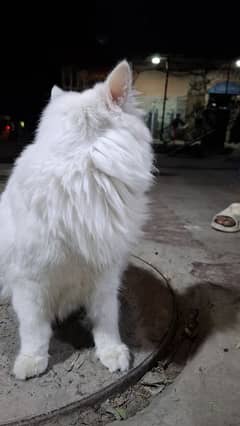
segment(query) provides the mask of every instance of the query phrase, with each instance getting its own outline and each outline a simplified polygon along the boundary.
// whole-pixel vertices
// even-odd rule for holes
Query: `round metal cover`
[[[133,362],[129,371],[124,374],[117,373],[111,374],[96,358],[92,340],[90,327],[82,311],[74,315],[62,324],[55,328],[54,336],[51,341],[49,367],[46,373],[41,376],[22,382],[15,379],[11,374],[12,367],[18,348],[18,336],[16,318],[10,305],[0,305],[0,425],[12,424],[19,425],[43,424],[56,416],[67,415],[76,410],[81,410],[105,399],[112,395],[125,389],[140,378],[152,365],[171,338],[174,329],[176,308],[174,302],[174,297],[166,279],[157,270],[140,258],[133,257],[132,262],[125,274],[120,295],[121,306],[120,321],[120,328],[123,340],[130,346],[133,356]]]

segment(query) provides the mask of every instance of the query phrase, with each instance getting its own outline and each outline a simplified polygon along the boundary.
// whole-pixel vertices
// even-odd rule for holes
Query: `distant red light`
[[[8,133],[11,129],[11,126],[10,125],[6,125],[5,128],[5,129]]]

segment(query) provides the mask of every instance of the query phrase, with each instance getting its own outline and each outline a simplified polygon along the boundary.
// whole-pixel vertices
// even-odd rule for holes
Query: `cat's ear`
[[[124,60],[118,64],[108,76],[106,80],[107,94],[110,101],[114,104],[121,106],[127,101],[128,95],[132,87],[132,72],[128,62]]]
[[[54,85],[51,91],[51,99],[54,99],[63,94],[65,92],[62,89],[55,85]]]

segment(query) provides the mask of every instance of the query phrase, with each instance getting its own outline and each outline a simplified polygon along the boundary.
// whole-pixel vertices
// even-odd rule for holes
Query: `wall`
[[[134,86],[141,94],[140,100],[146,112],[146,121],[155,139],[159,139],[161,127],[164,91],[166,78],[166,74],[164,72],[156,71],[145,71],[135,75]],[[182,118],[185,119],[187,96],[189,84],[189,75],[177,73],[173,74],[170,73],[168,83],[167,98],[165,106],[164,127],[167,134],[167,129],[173,119],[177,113],[180,113]]]
[[[145,71],[138,74],[135,78],[134,85],[136,89],[146,96],[152,96],[156,97],[157,96],[163,97],[166,77],[165,73],[158,71]],[[170,73],[168,83],[168,97],[177,96],[186,96],[188,89],[188,80],[189,78],[187,74],[183,75],[179,74],[179,73],[174,75]]]
[[[208,99],[208,91],[215,83],[226,80],[227,76],[227,70],[220,69],[217,71],[211,71],[207,73],[203,70],[197,70],[190,72],[170,72],[169,75],[165,115],[164,122],[164,127],[168,127],[172,119],[179,112],[182,118],[190,122],[194,119],[194,113],[197,109],[205,106]],[[140,98],[143,106],[146,112],[146,120],[152,131],[154,138],[159,139],[162,117],[163,101],[166,78],[166,73],[161,71],[154,70],[138,71],[134,68],[134,86],[141,94]],[[92,71],[79,70],[74,67],[69,67],[62,70],[62,85],[64,89],[83,90],[92,85],[97,81],[102,81],[106,76],[109,70],[105,70],[92,72]],[[235,68],[231,70],[230,80],[240,82],[240,70]]]

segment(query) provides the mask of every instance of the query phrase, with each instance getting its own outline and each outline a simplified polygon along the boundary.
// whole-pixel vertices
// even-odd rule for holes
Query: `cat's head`
[[[134,91],[132,87],[132,71],[127,61],[121,61],[113,70],[102,83],[97,83],[93,88],[80,92],[65,91],[56,86],[53,87],[49,103],[43,114],[39,129],[41,133],[41,128],[45,131],[56,132],[56,138],[60,131],[71,134],[74,139],[74,135],[84,139],[94,138],[117,123],[119,119],[125,115],[126,120],[128,115],[139,118],[143,112],[138,108]]]

